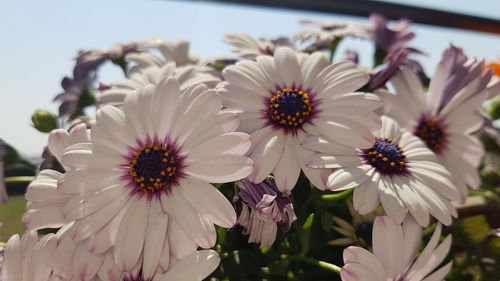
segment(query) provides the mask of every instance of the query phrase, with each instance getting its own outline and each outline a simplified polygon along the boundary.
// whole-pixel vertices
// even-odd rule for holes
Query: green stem
[[[19,183],[30,182],[34,180],[36,178],[33,176],[16,176],[14,177],[5,177],[4,179],[5,183]]]
[[[350,197],[352,195],[353,191],[353,189],[351,188],[344,191],[333,194],[326,194],[321,196],[322,200],[327,201],[336,201],[343,200]]]
[[[292,255],[292,256],[284,254],[281,254],[281,259],[289,260],[294,261],[298,261],[306,263],[317,266],[335,273],[340,274],[341,268],[333,264],[323,261],[317,260],[311,257],[296,255]]]
[[[330,43],[329,47],[330,55],[330,62],[333,62],[333,59],[336,52],[336,50],[339,44],[342,39],[341,37],[337,37]]]

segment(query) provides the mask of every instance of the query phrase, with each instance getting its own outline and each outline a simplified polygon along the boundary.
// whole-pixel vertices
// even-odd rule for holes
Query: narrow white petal
[[[297,156],[296,143],[297,141],[295,136],[291,135],[287,135],[284,146],[284,150],[282,155],[274,170],[273,174],[274,174],[277,186],[280,191],[292,190],[296,183],[299,177],[301,168],[298,162]]]
[[[400,225],[389,217],[384,216],[382,217],[377,217],[374,222],[373,231],[373,253],[380,261],[383,264],[387,277],[391,278],[395,277],[402,272],[403,262],[401,258],[401,254],[405,247],[403,243],[403,232]]]
[[[147,223],[148,223],[149,203],[141,198],[133,198],[130,202],[125,217],[119,226],[114,251],[115,261],[120,268],[125,271],[131,271],[134,266],[135,266],[142,251],[146,235]]]
[[[165,240],[168,222],[168,215],[162,211],[161,204],[157,198],[150,200],[150,207],[146,233],[144,244],[144,249],[143,253],[144,257],[142,271],[144,279],[149,279],[153,277],[160,262],[160,258],[164,247],[163,243]]]

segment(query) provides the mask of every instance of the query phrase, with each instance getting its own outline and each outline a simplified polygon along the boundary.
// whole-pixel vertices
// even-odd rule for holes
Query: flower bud
[[[54,129],[55,129],[59,126],[57,126],[57,121],[56,116],[49,112],[45,110],[37,110],[32,116],[33,127],[39,131],[44,133],[48,133]]]

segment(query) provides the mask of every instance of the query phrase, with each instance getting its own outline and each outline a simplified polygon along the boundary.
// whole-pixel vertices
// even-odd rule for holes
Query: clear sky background
[[[52,103],[52,98],[61,91],[60,82],[63,77],[71,74],[74,56],[79,49],[107,47],[117,43],[154,37],[161,37],[168,40],[189,39],[192,51],[203,58],[229,54],[230,47],[221,42],[225,32],[245,32],[253,36],[270,38],[278,36],[291,35],[302,28],[297,21],[308,18],[345,21],[366,21],[367,19],[297,11],[255,8],[242,6],[172,1],[139,1],[125,0],[107,1],[97,0],[75,1],[64,0],[30,1],[19,0],[15,1],[0,0],[0,136],[25,155],[32,156],[39,155],[47,141],[47,136],[30,127],[30,117],[35,109],[46,109],[57,112],[57,105]],[[463,47],[468,55],[492,60],[500,58],[500,36],[418,25],[413,26],[417,36],[411,45],[426,52],[427,56],[421,60],[427,72],[431,74],[443,51],[450,43]],[[467,0],[434,1],[430,0],[413,0],[404,2],[496,18],[500,17],[500,0],[471,1]],[[373,48],[369,42],[357,39],[344,41],[339,52],[348,47],[362,52],[362,64],[370,65]],[[111,82],[120,78],[119,72],[108,66],[103,70],[102,81]]]

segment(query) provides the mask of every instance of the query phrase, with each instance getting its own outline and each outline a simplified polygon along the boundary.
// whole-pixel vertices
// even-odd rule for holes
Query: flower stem
[[[303,262],[323,268],[335,273],[340,274],[341,269],[340,267],[330,263],[323,261],[317,260],[311,257],[304,256],[298,255],[291,255],[281,254],[281,259],[297,261]]]
[[[4,179],[5,183],[17,183],[30,182],[34,180],[36,178],[33,176],[16,176],[14,177],[5,177]]]
[[[332,194],[326,194],[321,196],[322,200],[327,201],[337,201],[342,200],[348,198],[352,195],[353,191],[353,189],[351,188],[344,191]]]

